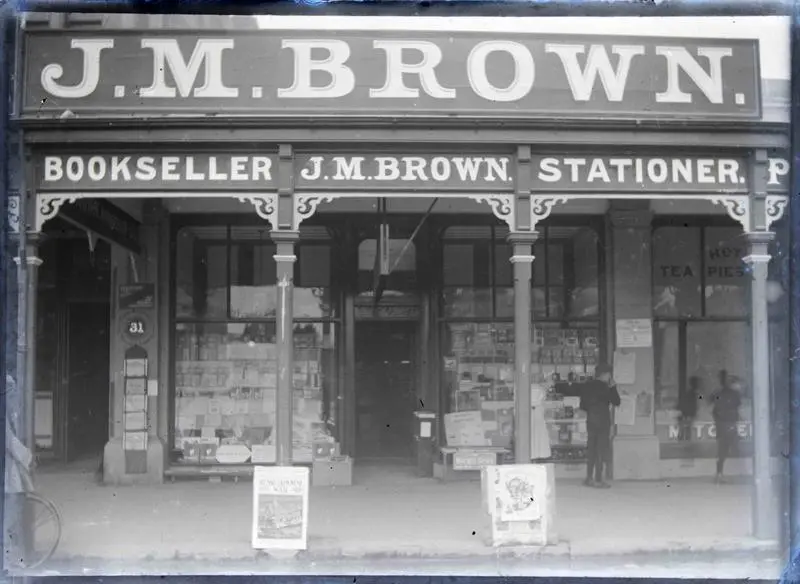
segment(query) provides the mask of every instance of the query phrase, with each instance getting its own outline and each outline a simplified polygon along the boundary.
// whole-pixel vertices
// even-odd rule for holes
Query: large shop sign
[[[299,115],[401,116],[405,115],[549,118],[611,117],[621,119],[759,119],[761,112],[759,49],[757,40],[544,34],[448,32],[329,31],[325,32],[265,30],[204,36],[196,32],[119,33],[28,31],[25,42],[26,70],[23,114],[33,117],[59,117],[66,109],[82,115],[117,117],[135,115],[222,113],[281,116]]]
[[[275,191],[278,183],[277,152],[240,152],[224,154],[145,154],[141,153],[44,155],[36,162],[37,188],[42,192],[111,192],[115,191],[168,192]],[[385,153],[367,154],[363,153],[296,153],[292,181],[297,191],[410,191],[499,193],[514,191],[518,175],[517,161],[512,155],[492,154],[477,155],[446,153]],[[531,158],[529,184],[532,193],[577,192],[621,195],[653,192],[688,193],[747,193],[750,189],[749,165],[744,157],[684,156],[652,156],[564,154],[536,154]],[[787,159],[776,156],[767,162],[767,189],[781,194],[788,190],[789,166]]]

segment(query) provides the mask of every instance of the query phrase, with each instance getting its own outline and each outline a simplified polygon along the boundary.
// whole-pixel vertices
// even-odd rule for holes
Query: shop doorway
[[[413,456],[413,415],[416,399],[415,340],[417,324],[408,322],[359,322],[356,327],[356,455],[360,460],[407,461]]]
[[[109,304],[88,303],[70,303],[68,307],[67,387],[65,437],[65,460],[69,462],[100,457],[109,435],[108,425],[109,421]]]

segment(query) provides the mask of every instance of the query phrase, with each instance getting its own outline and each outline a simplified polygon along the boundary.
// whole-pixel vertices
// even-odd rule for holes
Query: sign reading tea
[[[135,34],[27,30],[26,35],[26,79],[23,114],[35,117],[59,116],[67,109],[80,115],[112,117],[202,113],[286,116],[301,115],[437,116],[553,118],[613,117],[620,119],[759,119],[761,111],[758,44],[756,40],[509,33],[442,32],[265,30],[204,36],[196,32],[142,32]]]

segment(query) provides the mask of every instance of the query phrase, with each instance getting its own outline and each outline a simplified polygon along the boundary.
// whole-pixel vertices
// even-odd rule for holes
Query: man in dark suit
[[[587,475],[584,484],[589,487],[602,488],[611,487],[604,479],[604,467],[610,459],[610,437],[612,420],[611,407],[619,407],[621,400],[612,376],[612,368],[606,364],[601,364],[596,367],[595,378],[580,384],[579,392],[580,398],[580,408],[587,413]]]

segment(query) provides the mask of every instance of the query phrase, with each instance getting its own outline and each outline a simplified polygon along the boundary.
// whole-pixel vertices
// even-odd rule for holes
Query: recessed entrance
[[[412,457],[412,421],[416,398],[415,383],[416,373],[414,356],[415,352],[416,323],[404,322],[361,322],[356,325],[356,455],[360,460],[406,460]]]

